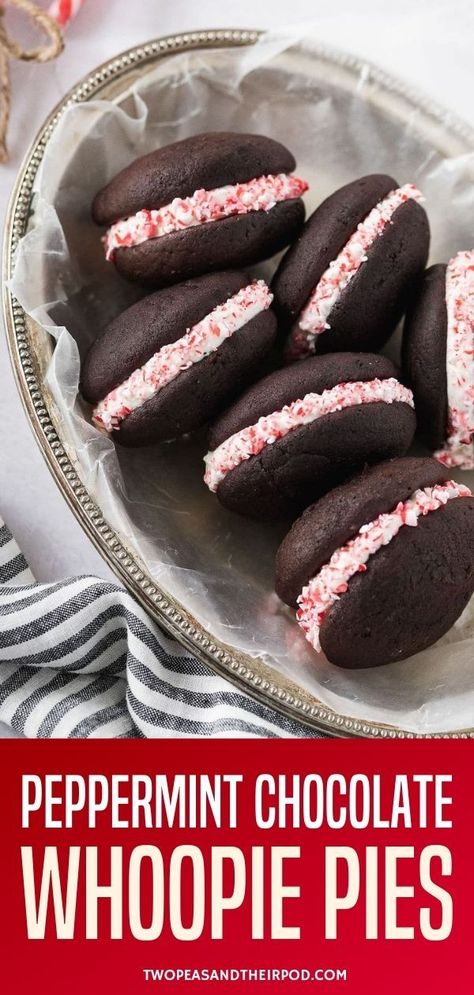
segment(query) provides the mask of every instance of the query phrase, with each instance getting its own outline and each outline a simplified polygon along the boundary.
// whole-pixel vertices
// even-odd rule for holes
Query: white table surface
[[[395,11],[389,11],[377,0],[341,0],[334,6],[317,0],[292,0],[291,5],[280,0],[239,0],[231,6],[216,0],[204,0],[198,5],[185,0],[137,0],[132,4],[123,0],[87,0],[83,9],[66,31],[66,52],[55,62],[40,66],[21,63],[13,66],[13,109],[9,136],[10,164],[0,166],[0,211],[3,217],[16,173],[29,144],[48,112],[69,88],[96,65],[128,47],[161,35],[198,28],[233,27],[279,27],[290,23],[313,23],[320,40],[364,57],[409,81],[460,115],[474,122],[472,53],[474,44],[474,9],[471,0],[420,0],[416,3],[398,0]],[[11,372],[4,334],[0,336],[0,513],[16,537],[38,580],[56,580],[75,573],[92,573],[108,578],[111,573],[69,510],[46,467],[24,415]],[[13,30],[16,18],[13,12],[8,18]]]

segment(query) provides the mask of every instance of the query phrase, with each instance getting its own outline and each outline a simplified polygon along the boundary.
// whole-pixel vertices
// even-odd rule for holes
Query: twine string
[[[55,58],[62,52],[64,45],[61,29],[56,21],[50,15],[31,0],[2,0],[0,7],[0,162],[5,162],[8,157],[6,139],[11,106],[11,92],[10,59],[31,62],[44,63]],[[14,39],[9,36],[6,28],[4,16],[7,5],[18,9],[25,13],[35,26],[47,37],[45,45],[30,49],[25,49]]]

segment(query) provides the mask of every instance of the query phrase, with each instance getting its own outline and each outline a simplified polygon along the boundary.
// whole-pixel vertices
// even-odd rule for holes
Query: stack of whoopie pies
[[[474,500],[466,486],[451,479],[449,468],[474,469],[474,250],[460,252],[447,264],[425,269],[429,248],[429,223],[417,187],[380,174],[362,177],[331,194],[304,224],[306,182],[295,175],[296,159],[279,141],[253,134],[209,133],[191,137],[135,160],[96,195],[93,205],[93,219],[106,229],[103,239],[107,256],[122,276],[155,290],[113,320],[91,348],[83,364],[80,390],[92,407],[92,422],[116,441],[130,447],[172,441],[212,420],[204,481],[225,508],[259,519],[296,519],[277,554],[276,589],[283,602],[296,609],[298,621],[311,645],[341,667],[367,667],[402,659],[431,645],[457,620],[474,590]],[[403,374],[380,351],[404,313]],[[288,246],[270,286],[248,273],[248,268]],[[436,458],[406,457],[418,424],[419,433]],[[271,354],[274,372],[261,376]]]

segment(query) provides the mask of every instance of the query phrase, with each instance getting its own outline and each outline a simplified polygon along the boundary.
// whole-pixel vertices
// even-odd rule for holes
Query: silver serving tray
[[[74,451],[55,417],[54,405],[45,385],[44,376],[52,350],[51,340],[28,317],[6,287],[13,270],[15,248],[27,229],[33,185],[49,140],[64,110],[70,105],[95,98],[112,99],[125,90],[134,79],[165,56],[191,49],[220,48],[253,45],[259,37],[259,32],[240,30],[210,30],[161,38],[125,52],[98,68],[69,92],[49,116],[31,147],[19,172],[10,203],[5,232],[3,264],[4,308],[11,359],[21,397],[41,451],[63,495],[87,534],[118,577],[158,623],[203,662],[266,705],[305,723],[311,728],[342,737],[357,736],[376,737],[380,739],[423,738],[391,726],[349,718],[326,707],[308,692],[276,672],[258,659],[237,655],[219,642],[190,615],[185,606],[170,599],[147,573],[139,559],[131,554],[105,519],[80,479]],[[467,125],[378,69],[371,67],[365,95],[390,115],[404,121],[413,113],[417,113],[417,126],[435,146],[447,155],[460,155],[474,147],[474,134]],[[363,66],[357,59],[317,46],[310,56],[319,61],[328,75],[346,85],[359,77]],[[474,737],[474,728],[447,735]]]

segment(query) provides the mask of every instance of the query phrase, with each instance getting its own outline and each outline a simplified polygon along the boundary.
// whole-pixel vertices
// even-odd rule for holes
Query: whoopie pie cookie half
[[[414,393],[420,433],[433,451],[436,458],[446,466],[474,470],[474,250],[460,252],[446,265],[435,265],[427,269],[420,282],[418,295],[409,311],[405,322],[403,342],[403,357],[406,376],[411,384]]]
[[[92,209],[94,221],[109,228],[104,238],[107,258],[113,261],[121,274],[131,280],[160,287],[215,270],[249,265],[273,255],[291,242],[304,222],[305,210],[301,196],[308,186],[306,182],[292,175],[297,163],[290,151],[273,139],[260,135],[225,132],[211,132],[193,136],[159,149],[134,161],[110,181],[95,197]]]
[[[276,592],[284,602],[297,610],[297,620],[315,651],[323,650],[329,661],[344,668],[373,667],[409,657],[436,642],[458,619],[474,591],[474,500],[468,488],[449,479],[449,471],[434,459],[406,457],[378,464],[335,489],[310,508],[295,522],[278,550],[276,561]]]
[[[365,464],[405,453],[411,443],[416,424],[412,393],[396,379],[396,369],[388,358],[376,355],[343,353],[316,357],[274,372],[253,385],[210,427],[209,452],[205,458],[205,482],[225,507],[241,514],[260,519],[273,519],[293,517],[328,489]]]
[[[358,179],[342,187],[326,199],[309,218],[297,240],[283,257],[272,284],[276,310],[283,329],[289,336],[285,347],[288,360],[299,359],[315,353],[351,350],[376,351],[386,342],[405,310],[413,284],[424,268],[428,255],[430,234],[426,211],[420,206],[421,194],[411,183],[398,188],[396,179],[382,174],[373,174]]]
[[[253,281],[241,272],[229,271],[195,279],[150,295],[131,306],[112,321],[88,352],[82,369],[81,390],[85,399],[94,406],[92,418],[94,424],[124,445],[135,446],[172,440],[200,426],[216,414],[252,380],[275,339],[276,319],[270,308],[272,296],[264,280]]]

